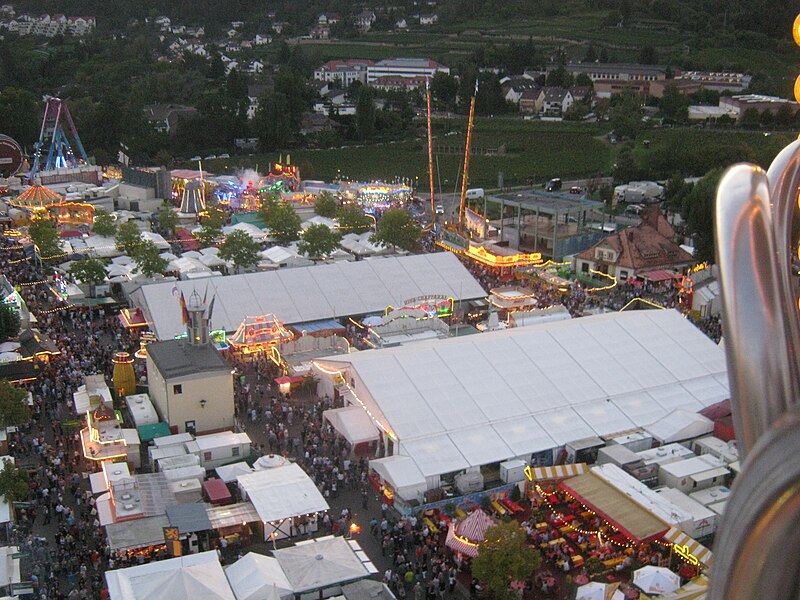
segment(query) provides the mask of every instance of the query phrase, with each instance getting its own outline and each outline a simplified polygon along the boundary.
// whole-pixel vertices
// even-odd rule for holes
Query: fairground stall
[[[242,499],[251,501],[259,516],[262,541],[287,538],[300,534],[309,534],[318,531],[318,514],[328,510],[329,506],[314,483],[298,464],[291,463],[284,466],[257,471],[236,477]]]

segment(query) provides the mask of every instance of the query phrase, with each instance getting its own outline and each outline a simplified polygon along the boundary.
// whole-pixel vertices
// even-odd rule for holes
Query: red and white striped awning
[[[456,533],[456,525],[452,522],[448,528],[446,540],[446,546],[459,553],[474,558],[478,556],[478,544],[470,541]]]
[[[669,529],[663,538],[673,544],[673,550],[679,555],[684,557],[687,562],[693,562],[692,557],[696,558],[698,561],[707,567],[710,567],[713,561],[713,553],[707,548],[680,530],[673,527]]]
[[[461,521],[456,527],[457,534],[462,537],[473,542],[480,542],[484,540],[486,530],[495,525],[495,521],[490,517],[481,509],[476,509]]]

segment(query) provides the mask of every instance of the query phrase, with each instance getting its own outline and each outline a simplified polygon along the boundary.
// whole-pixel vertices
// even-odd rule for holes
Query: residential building
[[[606,97],[626,91],[632,91],[641,95],[649,95],[651,82],[666,80],[666,67],[662,66],[616,63],[570,63],[566,65],[567,72],[573,76],[582,74],[586,75],[592,80],[597,97]]]
[[[341,81],[342,87],[347,88],[355,81],[359,81],[366,84],[368,80],[368,69],[375,64],[373,61],[362,59],[352,59],[348,60],[335,60],[329,61],[318,68],[314,72],[314,79],[320,81],[331,82],[337,80]]]
[[[534,88],[522,92],[518,101],[520,112],[524,114],[537,114],[542,112],[544,104],[544,100],[545,94],[543,88]]]
[[[372,25],[376,21],[376,16],[374,12],[369,10],[365,10],[355,17],[355,24],[356,28],[363,32],[369,31]]]
[[[695,262],[694,258],[673,241],[675,233],[672,227],[658,209],[654,207],[643,212],[639,224],[608,236],[592,247],[576,255],[576,271],[586,273],[595,270],[614,276],[621,280],[633,279],[655,270],[672,270],[679,271],[692,266]]]
[[[313,112],[307,112],[303,114],[300,130],[301,135],[312,135],[327,131],[333,131],[338,125],[336,122],[324,115]]]
[[[197,114],[197,110],[193,107],[174,104],[156,104],[143,107],[146,117],[150,123],[157,131],[162,132],[169,133],[173,132],[175,127],[180,120],[192,117]]]
[[[519,77],[505,77],[500,82],[503,95],[506,100],[518,104],[523,92],[529,90],[534,90],[540,87],[534,79],[524,76]]]
[[[381,77],[399,76],[402,77],[428,77],[432,78],[437,72],[450,73],[449,68],[433,60],[422,58],[392,58],[382,60],[368,66],[367,73],[367,83],[371,84]]]
[[[234,422],[234,401],[233,378],[230,366],[223,360],[215,346],[209,341],[208,318],[205,305],[195,291],[189,298],[184,312],[188,312],[186,338],[150,343],[147,348],[147,368],[149,392],[162,420],[181,433],[208,433],[232,429]]]
[[[268,44],[272,42],[272,36],[268,34],[256,34],[253,41],[254,45],[264,45]]]
[[[558,117],[562,116],[574,103],[574,99],[570,91],[564,88],[558,87],[544,87],[543,111],[544,115]]]
[[[428,15],[420,15],[419,19],[420,25],[424,26],[428,26],[437,24],[439,19],[437,14],[430,14]]]

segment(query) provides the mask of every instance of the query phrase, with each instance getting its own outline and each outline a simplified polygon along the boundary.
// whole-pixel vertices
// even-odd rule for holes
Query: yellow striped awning
[[[558,480],[572,477],[586,473],[588,469],[586,463],[575,463],[577,464],[556,465],[556,466],[533,468],[534,469],[526,468],[526,474],[531,481],[552,480]]]
[[[700,562],[703,566],[710,567],[713,560],[713,553],[707,548],[680,530],[673,527],[664,535],[664,539],[672,543],[674,552],[681,556],[690,563],[694,562],[693,558]]]

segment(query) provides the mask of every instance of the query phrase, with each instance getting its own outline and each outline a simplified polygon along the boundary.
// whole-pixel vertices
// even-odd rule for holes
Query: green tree
[[[19,316],[16,310],[9,306],[5,305],[0,305],[0,343],[16,337],[19,333],[21,324]]]
[[[204,221],[199,230],[194,232],[193,235],[203,247],[208,247],[212,246],[216,243],[223,237],[222,228],[214,222]]]
[[[31,416],[27,401],[27,397],[28,393],[25,389],[14,386],[6,380],[0,380],[0,425],[4,428],[11,426],[17,426],[27,424],[30,420]]]
[[[687,225],[694,240],[695,250],[695,257],[698,262],[708,261],[710,263],[715,263],[714,226],[714,210],[717,186],[723,173],[722,169],[715,169],[706,174],[693,188],[685,200],[685,211],[688,216]]]
[[[90,285],[90,296],[94,296],[94,287],[104,282],[106,278],[106,273],[104,265],[102,261],[95,258],[85,258],[73,262],[69,268],[70,275],[75,279]]]
[[[96,235],[107,237],[113,237],[117,231],[117,225],[114,217],[106,211],[102,209],[98,209],[95,214],[92,230]]]
[[[225,240],[220,246],[219,253],[219,257],[227,261],[233,261],[235,272],[257,265],[260,258],[259,254],[261,247],[251,236],[244,232],[236,230],[226,236]]]
[[[638,179],[641,172],[634,156],[632,143],[626,143],[619,151],[613,173],[615,180],[621,182],[627,182]]]
[[[324,191],[317,196],[314,202],[314,210],[316,214],[323,217],[332,218],[335,216],[337,209],[337,202],[334,196],[330,192]]]
[[[668,207],[674,211],[681,211],[686,197],[692,191],[692,185],[686,183],[681,173],[675,173],[668,180],[665,187],[665,197]],[[687,218],[686,213],[682,217]]]
[[[299,252],[305,254],[312,259],[315,260],[324,258],[336,250],[341,239],[341,233],[331,229],[323,224],[311,224],[303,234],[301,240],[298,245]]]
[[[390,209],[384,213],[381,219],[377,224],[376,231],[369,239],[374,243],[382,243],[393,247],[397,247],[409,251],[415,248],[419,240],[421,233],[421,229],[415,222],[411,216],[407,211],[400,209]]]
[[[375,129],[376,117],[376,110],[372,89],[364,85],[360,91],[356,107],[356,127],[359,139],[366,141],[372,138]]]
[[[491,527],[486,531],[485,539],[479,546],[479,553],[472,563],[472,573],[479,580],[486,583],[497,600],[510,600],[518,596],[509,590],[511,581],[523,581],[529,579],[541,563],[541,557],[538,551],[528,546],[525,532],[515,520]]]
[[[257,215],[260,220],[265,226],[269,223],[270,213],[278,204],[280,200],[280,196],[275,192],[269,192],[261,197],[257,211]]]
[[[659,102],[659,107],[662,117],[667,121],[678,123],[685,123],[688,119],[688,113],[689,99],[678,91],[677,86],[671,85],[666,88],[662,97]]]
[[[38,139],[39,103],[36,95],[28,90],[11,87],[5,87],[0,92],[0,131],[13,138],[20,144],[24,146],[30,146]],[[0,73],[2,73],[2,67],[0,67]]]
[[[175,230],[179,222],[177,213],[173,210],[171,206],[165,203],[160,208],[157,214],[157,226],[161,234],[171,238],[175,235]]]
[[[642,127],[642,117],[643,113],[640,98],[630,91],[613,97],[610,113],[610,120],[613,128],[617,135],[629,138],[635,138]]]
[[[267,151],[271,151],[286,147],[292,139],[294,133],[292,124],[287,117],[289,110],[289,103],[286,95],[272,91],[267,91],[260,97],[257,111],[253,121],[253,131],[258,136],[261,149]]]
[[[60,239],[55,222],[48,217],[44,216],[35,216],[30,223],[28,229],[28,234],[38,249],[39,256],[43,259],[61,255],[62,251],[59,243]]]
[[[365,214],[361,207],[355,204],[346,204],[338,208],[336,214],[336,218],[339,224],[340,230],[346,233],[353,233],[360,234],[369,230],[373,223],[372,219]]]
[[[168,265],[167,259],[161,257],[159,250],[155,243],[149,240],[144,240],[138,247],[136,251],[132,256],[136,264],[135,272],[141,272],[145,277],[150,278],[157,274],[162,274]]]
[[[124,254],[133,257],[137,253],[137,249],[142,245],[143,239],[139,229],[134,220],[130,220],[118,226],[117,233],[115,239],[117,249]]]
[[[645,65],[654,65],[658,63],[658,53],[656,49],[652,46],[647,45],[640,48],[638,62]]]
[[[301,227],[301,220],[291,205],[285,202],[281,202],[269,211],[268,224],[270,235],[275,242],[280,245],[286,245],[291,242],[299,239],[299,234]]]
[[[430,84],[430,88],[432,99],[438,109],[448,111],[455,111],[456,100],[459,84],[457,79],[452,74],[437,71],[431,80]]]
[[[17,468],[11,461],[4,461],[3,467],[0,471],[0,494],[7,502],[21,502],[28,500],[29,486],[29,477],[27,471],[21,468]]]
[[[757,108],[752,107],[747,109],[743,112],[739,121],[739,125],[744,128],[749,129],[755,129],[759,128],[760,116],[759,112]]]

